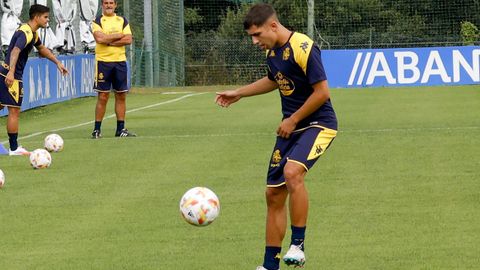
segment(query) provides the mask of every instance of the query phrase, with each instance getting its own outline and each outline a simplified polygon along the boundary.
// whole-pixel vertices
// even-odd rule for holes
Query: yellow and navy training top
[[[114,34],[121,33],[127,35],[132,33],[128,21],[125,17],[116,15],[112,16],[106,16],[102,15],[97,17],[92,24],[92,32],[100,31],[105,34]],[[125,46],[109,46],[105,44],[97,44],[95,49],[96,57],[96,61],[111,62],[119,62],[126,61]]]
[[[30,53],[34,46],[41,46],[41,41],[36,32],[32,31],[31,27],[27,24],[22,24],[15,32],[11,40],[8,48],[6,57],[0,68],[0,74],[6,75],[10,67],[10,60],[11,52],[15,46],[21,50],[18,58],[15,69],[14,78],[17,80],[22,80],[23,72]]]
[[[313,85],[321,81],[327,80],[326,74],[321,59],[321,52],[318,46],[307,36],[303,34],[294,32],[290,37],[287,43],[280,47],[267,50],[266,55],[268,70],[268,78],[278,84],[281,99],[283,118],[288,118],[294,113],[303,105],[313,92]],[[296,128],[299,129],[314,125],[318,125],[337,130],[337,118],[329,98],[320,108],[298,123]]]

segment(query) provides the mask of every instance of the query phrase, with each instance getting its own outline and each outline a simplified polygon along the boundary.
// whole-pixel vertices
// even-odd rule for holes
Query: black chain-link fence
[[[314,33],[312,38],[320,44],[323,49],[397,48],[402,47],[451,46],[471,45],[479,45],[480,1],[476,0],[451,1],[441,0],[314,0]],[[249,38],[244,32],[242,21],[245,14],[253,1],[222,1],[206,0],[204,1],[185,1],[186,67],[186,84],[228,84],[245,83],[265,75],[263,64],[264,53],[253,47]],[[308,0],[272,0],[260,2],[269,2],[275,7],[282,23],[292,30],[307,33]]]

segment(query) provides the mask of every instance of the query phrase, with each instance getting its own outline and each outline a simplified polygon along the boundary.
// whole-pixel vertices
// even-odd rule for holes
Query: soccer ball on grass
[[[219,200],[215,193],[209,189],[205,187],[194,187],[186,192],[182,197],[180,201],[180,211],[184,219],[189,223],[196,226],[206,226],[212,223],[216,219],[219,214],[220,210],[220,205]]]
[[[47,150],[43,149],[37,149],[32,152],[31,153],[29,158],[32,166],[35,169],[47,168],[51,165],[52,159],[50,154]]]
[[[4,186],[5,182],[5,176],[2,170],[0,170],[0,189]]]
[[[51,134],[47,136],[46,136],[44,140],[44,146],[47,151],[52,152],[58,152],[62,150],[64,146],[64,142],[62,138],[62,137],[57,134]]]

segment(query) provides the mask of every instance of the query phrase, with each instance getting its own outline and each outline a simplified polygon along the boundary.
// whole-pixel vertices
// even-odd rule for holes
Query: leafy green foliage
[[[480,34],[479,30],[473,23],[466,21],[465,21],[461,23],[461,28],[460,33],[464,45],[474,45],[475,42],[479,40],[480,36]]]
[[[186,7],[184,11],[184,23],[186,28],[188,28],[194,25],[195,24],[202,23],[204,19],[204,17],[199,15],[198,13],[199,9],[197,8],[190,8]]]

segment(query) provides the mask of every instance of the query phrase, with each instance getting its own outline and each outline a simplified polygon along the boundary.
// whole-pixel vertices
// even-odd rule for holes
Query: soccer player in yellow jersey
[[[39,55],[44,57],[55,63],[59,71],[64,75],[68,74],[68,70],[64,66],[53,54],[50,50],[43,45],[36,32],[40,28],[46,27],[49,21],[49,8],[43,5],[33,4],[29,10],[29,20],[26,24],[22,24],[15,32],[10,42],[5,60],[0,67],[0,109],[4,107],[8,107],[7,128],[7,132],[10,146],[9,155],[29,155],[29,152],[21,146],[19,146],[17,141],[18,133],[20,109],[23,98],[23,80],[22,82],[23,73],[29,54],[34,46],[37,48]]]
[[[320,49],[308,36],[288,30],[279,21],[275,11],[270,4],[255,4],[248,12],[244,21],[244,28],[254,44],[266,50],[266,59],[268,71],[265,77],[251,84],[232,90],[217,93],[216,103],[225,108],[244,97],[259,95],[278,89],[281,99],[283,117],[276,131],[277,137],[271,156],[267,177],[266,200],[267,204],[266,243],[263,266],[257,266],[257,270],[279,270],[279,265],[282,242],[286,232],[287,220],[287,198],[292,233],[289,249],[283,257],[283,261],[288,265],[296,267],[303,267],[305,263],[304,243],[308,211],[308,195],[304,182],[305,176],[321,155],[327,150],[337,133],[337,119],[332,105],[325,71],[322,62]]]
[[[98,96],[95,113],[95,123],[92,138],[97,139],[101,137],[101,124],[104,117],[110,92],[112,88],[115,92],[115,111],[117,119],[117,128],[115,134],[116,137],[131,137],[136,135],[125,128],[126,100],[126,96],[129,90],[128,76],[128,72],[126,60],[125,45],[132,44],[132,33],[128,22],[126,18],[122,16],[118,16],[115,12],[117,5],[117,0],[102,0],[102,15],[96,18],[92,25],[93,34],[97,44],[95,49],[96,59],[95,89],[98,93]]]

